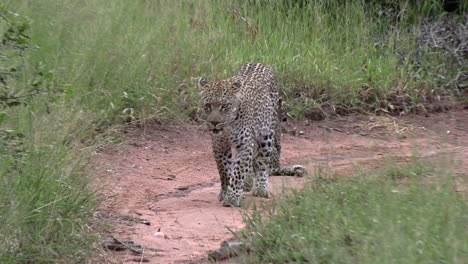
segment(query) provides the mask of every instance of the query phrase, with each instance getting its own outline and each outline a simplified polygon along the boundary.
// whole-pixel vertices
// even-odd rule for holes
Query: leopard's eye
[[[204,109],[206,112],[210,112],[211,110],[211,105],[207,103],[207,104],[204,105]]]
[[[230,104],[225,104],[221,107],[221,111],[225,111],[229,109],[230,108]]]

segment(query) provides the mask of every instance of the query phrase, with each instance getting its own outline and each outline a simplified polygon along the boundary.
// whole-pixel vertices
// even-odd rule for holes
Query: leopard
[[[223,202],[223,206],[232,206],[237,207],[241,206],[244,192],[252,191],[253,196],[269,198],[268,180],[271,173],[288,173],[288,169],[284,169],[280,167],[281,139],[282,100],[278,90],[276,76],[271,68],[261,63],[250,62],[244,64],[234,76],[225,79],[208,82],[202,77],[198,82],[203,108],[206,114],[205,122],[211,136],[212,148],[221,183],[221,190],[218,196],[219,201]]]

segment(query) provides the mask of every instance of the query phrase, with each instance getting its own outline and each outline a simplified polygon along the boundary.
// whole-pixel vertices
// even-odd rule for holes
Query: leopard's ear
[[[239,80],[237,80],[233,83],[233,87],[237,89],[241,88],[242,84],[243,83]]]
[[[232,88],[234,93],[233,93],[235,98],[238,100],[242,99],[241,98],[241,89],[240,89],[242,86],[242,81],[238,79],[236,79],[232,84]]]
[[[208,83],[202,76],[199,80],[198,84],[200,88],[203,88]]]

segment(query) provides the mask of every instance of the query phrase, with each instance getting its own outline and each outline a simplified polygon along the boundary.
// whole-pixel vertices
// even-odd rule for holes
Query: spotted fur
[[[211,134],[213,151],[220,176],[222,189],[218,197],[224,206],[240,206],[243,193],[251,188],[253,195],[268,198],[268,178],[272,169],[279,169],[279,159],[281,148],[281,130],[279,120],[280,98],[277,88],[276,78],[271,68],[259,63],[245,63],[234,77],[208,83],[201,78],[199,84],[203,103],[207,116],[206,121]],[[235,149],[236,154],[234,159],[232,153],[232,148]]]

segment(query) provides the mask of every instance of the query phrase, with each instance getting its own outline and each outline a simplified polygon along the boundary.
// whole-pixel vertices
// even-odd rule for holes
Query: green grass
[[[252,251],[241,257],[241,263],[412,263],[465,263],[468,256],[468,233],[466,229],[467,211],[466,201],[454,189],[453,175],[437,171],[425,163],[418,161],[409,165],[399,166],[395,165],[375,172],[360,173],[354,177],[341,177],[331,181],[326,181],[319,175],[307,184],[304,189],[285,192],[271,207],[258,209],[246,214],[244,218],[247,228],[238,235],[251,243]],[[431,185],[427,183],[426,175],[431,175]],[[403,178],[408,180],[401,182]]]
[[[416,8],[402,4],[400,22],[376,14],[380,9],[368,1],[316,1],[301,8],[289,1],[224,1],[202,0],[198,1],[56,0],[6,0],[1,3],[6,8],[29,19],[31,27],[26,33],[37,48],[29,51],[25,57],[9,61],[0,60],[0,68],[22,65],[19,79],[10,79],[6,88],[14,96],[21,96],[14,105],[0,104],[0,231],[0,262],[12,263],[25,262],[43,263],[79,261],[89,256],[95,230],[90,229],[90,213],[96,205],[96,198],[89,186],[95,172],[86,169],[99,138],[106,138],[105,131],[128,122],[144,124],[158,120],[197,120],[200,109],[196,82],[201,75],[210,80],[232,76],[244,62],[258,61],[272,66],[277,74],[280,86],[293,116],[299,118],[311,108],[321,106],[333,109],[380,111],[402,100],[409,111],[441,92],[451,94],[456,92],[448,81],[459,72],[447,66],[447,59],[437,52],[423,57],[422,69],[415,73],[408,61],[400,65],[400,56],[413,56],[415,41],[410,26],[419,24],[424,16],[444,17],[436,1],[426,0]],[[435,69],[446,76],[447,83],[436,79],[430,73]],[[0,29],[1,36],[8,27],[2,23]],[[377,47],[375,38],[380,39]]]
[[[43,114],[42,102],[24,107],[16,107],[14,113],[17,119],[5,121],[10,125],[8,130],[0,130],[0,223],[0,263],[74,263],[88,258],[94,241],[97,236],[93,227],[92,213],[97,203],[97,199],[90,185],[91,177],[85,170],[92,151],[66,142],[75,142],[81,131],[78,127],[82,120],[79,114],[72,112],[57,114],[54,107],[49,108],[54,114]]]
[[[430,10],[438,16],[445,16],[435,1],[424,1],[425,5],[417,5],[421,10],[402,4],[400,12],[401,19],[398,23],[384,16],[377,16],[381,6],[357,1],[348,1],[344,4],[317,1],[301,8],[287,3],[292,1],[257,2],[262,4],[249,4],[242,1],[122,1],[62,1],[40,0],[36,1],[11,1],[6,6],[32,19],[32,39],[39,48],[28,60],[31,73],[40,71],[50,73],[53,78],[47,88],[50,97],[65,96],[83,108],[92,112],[94,119],[106,124],[123,121],[177,118],[196,118],[199,110],[196,80],[203,75],[209,80],[232,76],[242,64],[249,61],[258,61],[273,66],[292,113],[297,117],[312,107],[327,105],[349,110],[356,107],[373,111],[384,109],[391,110],[389,104],[403,101],[410,110],[452,86],[437,81],[430,73],[434,69],[445,68],[442,54],[430,52],[417,74],[408,63],[414,52],[414,35],[409,26],[419,23]],[[448,80],[457,74],[457,69],[444,74]],[[419,82],[413,78],[416,73],[419,77]],[[407,62],[401,62],[402,57],[408,58]]]

